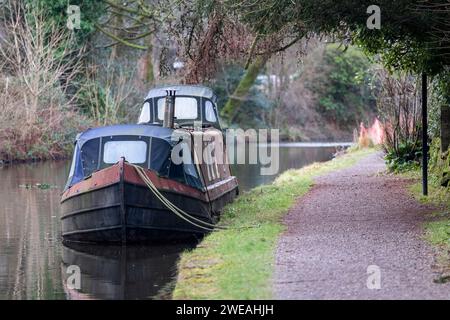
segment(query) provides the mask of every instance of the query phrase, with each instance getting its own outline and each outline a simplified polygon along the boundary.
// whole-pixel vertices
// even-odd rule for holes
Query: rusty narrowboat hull
[[[186,240],[200,237],[211,229],[198,227],[201,223],[191,223],[173,213],[166,205],[161,202],[142,180],[135,167],[122,159],[116,164],[104,169],[95,172],[90,176],[72,186],[64,192],[61,203],[62,213],[62,235],[64,240],[82,242],[111,242],[115,243],[138,242],[165,242],[173,240]],[[157,188],[162,195],[174,205],[183,210],[196,219],[205,222],[205,226],[216,223],[221,208],[234,199],[238,191],[237,179],[231,176],[215,185],[208,186],[205,192],[173,180],[160,177],[152,170],[144,169],[146,175]]]

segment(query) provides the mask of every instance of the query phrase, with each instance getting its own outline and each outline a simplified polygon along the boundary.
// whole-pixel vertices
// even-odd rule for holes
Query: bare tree
[[[70,84],[79,71],[79,64],[80,52],[71,50],[69,44],[72,39],[72,35],[68,29],[58,30],[55,25],[48,22],[42,10],[34,11],[32,15],[27,14],[26,10],[21,1],[8,2],[10,13],[8,20],[4,22],[6,32],[4,40],[0,45],[0,57],[3,62],[0,71],[0,104],[2,108],[0,115],[0,153],[5,154],[16,152],[24,156],[32,149],[46,148],[51,149],[49,153],[54,157],[60,156],[63,151],[61,145],[64,141],[52,140],[51,136],[64,131],[61,127],[69,128],[75,115],[73,96],[69,99],[67,93]],[[15,146],[19,146],[16,151],[11,149]]]
[[[131,79],[135,73],[125,73],[122,69],[116,70],[113,69],[114,60],[110,58],[105,66],[100,69],[98,65],[90,65],[85,70],[85,75],[86,79],[81,84],[80,90],[83,94],[79,96],[80,102],[85,105],[90,118],[94,121],[96,125],[101,126],[119,123],[125,119],[133,122],[135,121],[137,106],[131,106],[128,102],[136,90],[133,85]],[[103,75],[100,80],[100,73]]]
[[[409,74],[404,73],[392,75],[384,69],[379,69],[376,75],[380,84],[380,88],[377,97],[377,104],[381,119],[384,124],[385,136],[385,148],[399,156],[404,152],[405,148],[411,151],[411,153],[418,151],[420,144],[420,140],[421,98],[419,91],[418,82],[416,78]]]

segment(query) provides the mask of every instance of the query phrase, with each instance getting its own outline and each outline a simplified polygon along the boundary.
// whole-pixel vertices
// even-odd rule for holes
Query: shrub
[[[400,143],[395,149],[391,149],[387,148],[386,153],[385,159],[389,170],[396,173],[401,172],[417,169],[419,166],[419,160],[422,156],[422,152],[415,147],[417,146],[406,143]]]
[[[380,116],[383,123],[384,133],[384,142],[383,146],[386,152],[386,160],[389,168],[394,171],[403,171],[407,169],[418,165],[421,155],[421,142],[420,138],[421,130],[420,122],[421,118],[421,97],[418,91],[417,79],[409,74],[404,73],[390,74],[386,69],[379,69],[376,74],[378,80],[380,84],[379,90],[377,94],[377,104]]]
[[[11,2],[10,7],[12,13],[4,24],[4,30],[6,30],[5,39],[0,46],[0,56],[3,62],[0,66],[0,104],[2,108],[0,115],[0,159],[7,161],[32,158],[39,159],[64,157],[70,151],[75,133],[88,124],[86,119],[78,115],[71,100],[67,94],[68,85],[78,72],[78,57],[77,52],[72,52],[69,45],[72,35],[65,29],[58,30],[53,24],[48,23],[42,11],[34,11],[32,16],[20,2]]]
[[[375,100],[372,94],[369,84],[371,80],[369,74],[370,62],[361,50],[356,47],[351,46],[345,50],[334,44],[330,44],[325,47],[323,57],[323,61],[317,69],[317,77],[311,85],[313,90],[319,98],[317,109],[329,119],[341,124],[354,126],[358,124],[364,117],[365,112],[369,109],[375,109]]]
[[[133,72],[126,73],[123,69],[114,68],[112,59],[104,66],[94,66],[86,69],[85,78],[80,81],[79,88],[77,95],[77,103],[84,114],[94,121],[95,125],[100,126],[115,124],[126,121],[131,122],[136,122],[138,116],[137,112],[139,108],[137,104],[133,104],[133,98],[138,93],[131,80],[133,76]]]

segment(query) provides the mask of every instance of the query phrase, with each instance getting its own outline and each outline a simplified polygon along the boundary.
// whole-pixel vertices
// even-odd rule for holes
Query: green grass
[[[443,246],[450,248],[450,219],[435,221],[427,223],[427,231],[425,236],[428,241],[434,245]]]
[[[442,219],[439,221],[434,221],[426,224],[426,238],[431,243],[437,245],[447,243],[450,249],[450,226],[448,229],[447,227],[448,233],[443,232],[445,226],[450,224],[450,187],[443,187],[439,185],[439,179],[430,173],[428,188],[428,195],[424,196],[422,193],[421,174],[421,170],[415,170],[400,174],[403,176],[415,180],[415,182],[409,186],[409,190],[418,201],[425,204],[433,205],[436,209],[434,216]]]
[[[425,224],[425,235],[424,237],[426,240],[437,248],[436,263],[438,274],[437,278],[433,279],[435,283],[446,283],[450,281],[450,221],[449,217],[450,215],[448,212],[444,214],[447,218],[439,219],[441,220],[429,222]]]
[[[450,187],[443,187],[439,185],[439,178],[432,173],[434,172],[429,172],[428,191],[428,195],[426,196],[422,195],[421,169],[416,167],[416,169],[404,172],[399,174],[404,177],[415,181],[410,185],[409,189],[415,198],[422,203],[434,205],[434,206],[438,207],[438,210],[450,210]]]
[[[239,197],[235,202],[225,208],[221,224],[229,226],[227,230],[215,231],[209,235],[193,250],[182,254],[179,264],[179,272],[176,286],[173,295],[173,299],[272,299],[271,281],[274,267],[274,257],[276,242],[284,228],[280,220],[294,204],[297,198],[305,194],[312,187],[314,178],[331,171],[351,166],[365,156],[373,152],[373,148],[350,152],[331,161],[323,163],[317,163],[298,170],[288,170],[278,177],[273,184],[257,187]]]
[[[428,196],[422,195],[421,170],[417,169],[401,174],[401,175],[416,181],[408,188],[415,198],[422,203],[432,205],[437,209],[434,213],[434,220],[424,223],[425,230],[424,239],[437,248],[437,265],[441,271],[439,277],[434,281],[438,283],[444,283],[450,281],[450,208],[450,187],[443,187],[439,185],[439,178],[432,172],[429,173]]]

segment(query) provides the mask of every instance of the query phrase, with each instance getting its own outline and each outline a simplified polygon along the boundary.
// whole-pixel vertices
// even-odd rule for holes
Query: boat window
[[[197,119],[198,115],[197,100],[191,97],[176,97],[175,102],[175,116],[177,120],[192,120]],[[163,121],[164,117],[165,98],[160,98],[157,103],[158,107],[158,119]]]
[[[79,155],[78,154],[78,148],[79,147],[75,146],[73,156],[71,165],[69,173],[69,180],[73,177],[75,170],[75,165],[78,160]]]
[[[214,109],[214,107],[211,101],[206,101],[205,106],[205,117],[206,121],[212,122],[216,122],[217,120]]]
[[[143,105],[142,110],[137,124],[146,123],[150,122],[150,104],[149,102],[145,102]]]
[[[100,140],[101,139],[97,138],[86,142],[81,149],[81,155],[83,171],[85,178],[91,174],[98,168]]]
[[[144,141],[109,141],[105,143],[104,147],[103,162],[107,164],[111,164],[115,163],[120,160],[121,157],[123,157],[130,163],[145,163],[147,154],[147,143]]]
[[[151,142],[151,146],[150,159],[149,168],[159,173],[159,175],[164,176],[168,174],[168,169],[170,165],[170,157],[171,149],[169,144],[165,141],[161,139],[152,138]]]

